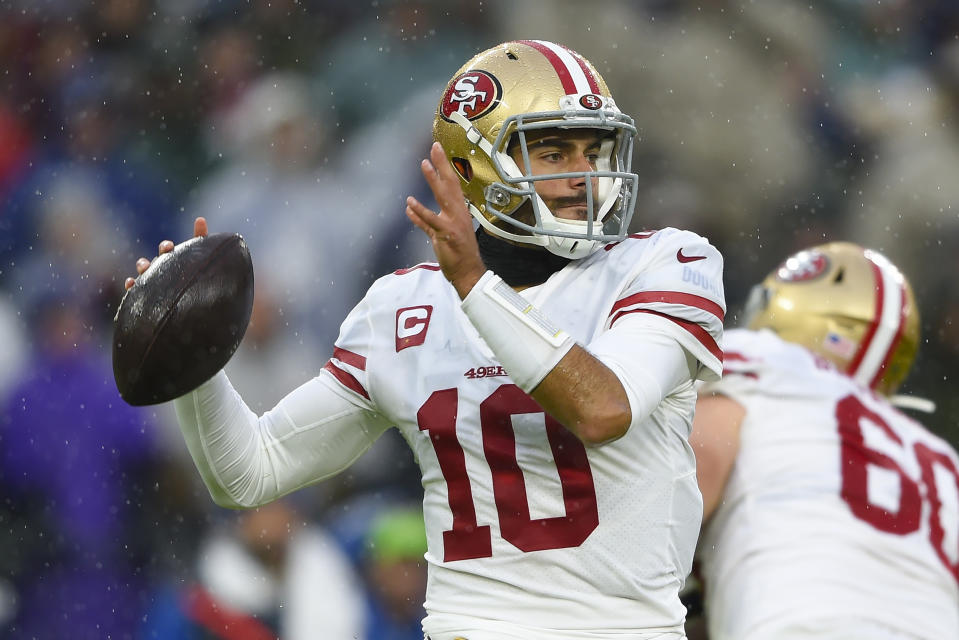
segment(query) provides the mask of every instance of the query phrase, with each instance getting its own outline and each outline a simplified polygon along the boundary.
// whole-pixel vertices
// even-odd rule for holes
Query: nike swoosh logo
[[[677,260],[681,263],[687,263],[696,261],[706,259],[706,256],[686,256],[682,253],[682,249],[678,249],[676,256]]]

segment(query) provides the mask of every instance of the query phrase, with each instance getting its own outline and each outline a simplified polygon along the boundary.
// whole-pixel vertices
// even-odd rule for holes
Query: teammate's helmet
[[[633,212],[638,179],[630,170],[633,138],[636,132],[632,118],[619,111],[604,81],[591,63],[574,51],[550,42],[526,40],[505,43],[478,54],[468,62],[452,77],[437,108],[433,129],[434,138],[440,142],[459,177],[472,214],[492,234],[516,242],[543,246],[555,254],[570,258],[584,257],[606,242],[624,239]],[[607,131],[594,171],[532,176],[525,136],[531,131],[547,128],[586,128]],[[536,181],[583,176],[587,180],[587,221],[557,219],[533,189]],[[520,220],[514,215],[523,203],[531,202],[531,219]],[[523,166],[519,166],[508,153],[510,144],[519,144]],[[596,190],[590,178],[598,178]]]
[[[800,344],[833,363],[862,384],[886,395],[892,394],[904,380],[915,359],[919,340],[919,318],[912,289],[905,277],[888,259],[874,251],[846,242],[835,242],[817,246],[792,255],[753,289],[745,313],[747,326],[752,329],[769,328],[786,340]]]

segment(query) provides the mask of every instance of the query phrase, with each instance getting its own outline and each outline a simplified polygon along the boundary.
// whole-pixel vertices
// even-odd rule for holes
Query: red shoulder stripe
[[[439,265],[427,263],[421,263],[423,264],[418,264],[411,267],[400,269],[393,272],[394,275],[404,275],[414,271],[418,269],[424,269],[432,271],[439,271],[440,269]]]
[[[714,315],[722,322],[724,321],[724,312],[721,306],[711,300],[697,295],[672,291],[643,291],[617,301],[610,312],[614,322],[621,309],[630,305],[649,303],[658,303],[679,304],[698,308]]]
[[[351,390],[369,400],[369,395],[360,383],[353,375],[338,367],[329,360],[324,366],[324,369],[328,371],[345,387]]]
[[[726,368],[723,368],[723,376],[732,375],[742,375],[742,376],[754,379],[758,379],[758,375],[754,372],[742,371],[738,371]],[[724,355],[728,355],[728,353]]]
[[[334,347],[333,358],[337,359],[346,364],[365,371],[366,367],[366,358],[363,356],[342,348]]]
[[[648,239],[654,235],[659,231],[655,230],[647,231],[627,235],[627,239]],[[610,251],[614,247],[621,243],[621,241],[618,241],[607,244],[602,248],[606,251]]]
[[[647,309],[633,309],[619,313],[613,322],[626,315],[633,313],[647,313],[667,319],[683,328],[692,335],[713,355],[721,362],[723,361],[723,351],[709,333],[697,323],[674,317],[660,312]]]

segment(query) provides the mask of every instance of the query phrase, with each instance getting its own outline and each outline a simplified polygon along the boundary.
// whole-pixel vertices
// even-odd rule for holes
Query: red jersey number
[[[484,454],[491,471],[494,498],[502,537],[519,549],[526,552],[580,546],[598,525],[598,511],[595,490],[585,448],[577,438],[543,410],[534,400],[515,385],[503,384],[479,405]],[[444,562],[492,556],[490,526],[478,526],[472,491],[466,469],[464,452],[456,436],[458,393],[454,388],[434,392],[417,412],[418,429],[428,432],[448,489],[449,504],[453,517],[452,529],[444,532]],[[517,458],[512,415],[540,413],[545,417],[545,439],[551,449],[560,480],[566,515],[535,519],[531,517],[524,477]]]
[[[930,449],[927,445],[917,442],[911,448],[906,446],[901,438],[882,416],[866,407],[857,397],[851,395],[845,397],[837,404],[836,415],[841,441],[841,469],[842,481],[841,496],[857,518],[884,532],[899,535],[906,535],[920,530],[924,499],[928,504],[929,540],[937,555],[950,572],[959,580],[959,548],[953,550],[952,561],[945,548],[945,530],[942,519],[939,486],[936,479],[936,468],[949,475],[959,491],[959,473],[953,461],[947,454]],[[904,455],[914,455],[920,472],[919,480],[912,479],[893,458],[866,445],[862,427],[863,419],[875,425],[889,441],[901,447]],[[870,466],[890,471],[898,475],[899,493],[898,509],[892,511],[870,501],[868,486],[868,475]]]

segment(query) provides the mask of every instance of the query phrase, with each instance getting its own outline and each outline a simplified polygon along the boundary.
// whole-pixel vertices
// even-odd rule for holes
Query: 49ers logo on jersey
[[[498,80],[490,73],[480,70],[474,70],[462,74],[453,79],[445,92],[441,105],[441,114],[447,121],[452,113],[457,112],[464,116],[469,120],[474,120],[488,113],[499,103],[502,93],[502,88]]]
[[[814,250],[802,251],[787,259],[777,270],[777,278],[782,281],[789,282],[800,282],[812,280],[826,272],[829,267],[829,259],[823,254]]]
[[[425,340],[433,308],[430,304],[399,309],[396,313],[396,326],[395,343],[397,352],[409,347],[422,345]]]

